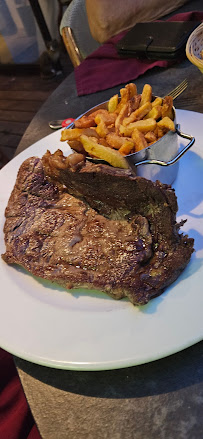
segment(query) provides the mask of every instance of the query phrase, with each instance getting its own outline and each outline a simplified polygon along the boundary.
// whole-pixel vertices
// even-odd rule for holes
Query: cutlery
[[[171,96],[174,99],[176,99],[179,95],[183,93],[183,91],[187,88],[188,84],[188,83],[187,79],[183,79],[185,80],[183,81],[176,87],[167,94],[167,96]]]
[[[69,119],[61,120],[54,120],[49,122],[49,127],[54,130],[61,129],[59,128],[64,128],[68,126],[73,122],[74,122],[74,119],[72,118],[67,118]]]

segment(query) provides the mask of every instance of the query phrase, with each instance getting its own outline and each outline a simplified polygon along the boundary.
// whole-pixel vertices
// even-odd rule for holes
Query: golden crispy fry
[[[148,145],[143,133],[136,128],[135,128],[132,133],[132,140],[134,141],[135,145],[135,150],[136,152],[141,150],[147,147]]]
[[[126,89],[128,90],[129,94],[129,99],[130,99],[136,95],[137,95],[137,88],[135,84],[134,83],[130,83],[126,85]]]
[[[168,117],[165,117],[158,122],[157,123],[158,127],[164,129],[168,131],[171,130],[171,131],[175,131],[175,126],[173,121]]]
[[[158,123],[155,130],[154,131],[155,136],[156,134],[157,140],[163,136],[168,130],[166,128],[162,128],[158,126]]]
[[[98,139],[97,142],[97,143],[102,145],[106,147],[109,147],[109,144],[107,143],[106,138],[102,138],[102,137]]]
[[[172,107],[173,105],[173,100],[172,96],[165,96],[165,98],[163,100],[163,105],[166,104],[167,104],[167,105]]]
[[[156,105],[158,106],[155,106],[149,111],[144,118],[145,119],[152,118],[156,120],[160,119],[162,115],[162,107],[160,105]]]
[[[99,136],[98,136],[96,131],[96,127],[91,127],[93,128],[87,128],[85,129],[84,127],[82,134],[86,135],[90,137],[93,137],[91,136],[99,138]]]
[[[156,106],[160,105],[161,107],[163,99],[161,97],[157,97],[157,99],[156,97],[154,101],[152,101],[152,109],[155,105]]]
[[[163,101],[163,104],[161,108],[162,114],[162,118],[167,117],[168,117],[173,120],[173,100],[171,96],[166,96]]]
[[[75,120],[74,124],[76,128],[85,128],[95,126],[96,124],[94,120],[94,116],[84,116],[78,120]]]
[[[103,115],[99,114],[95,116],[95,121],[97,124],[96,131],[99,136],[99,137],[103,137],[104,139],[108,133],[108,129],[106,125],[104,120]]]
[[[127,104],[130,98],[129,94],[129,90],[125,87],[125,88],[120,89],[120,94],[121,98],[119,103],[115,111],[115,113],[119,114],[123,107],[123,106]]]
[[[109,131],[108,130],[108,129],[103,121],[101,121],[98,125],[96,129],[97,135],[98,133],[99,137],[105,138]]]
[[[66,129],[62,130],[61,135],[61,139],[59,140],[64,141],[78,139],[83,132],[83,129],[75,128],[71,129]]]
[[[123,119],[127,116],[129,109],[129,103],[125,103],[127,104],[124,104],[121,110],[116,119],[115,124],[115,130],[116,134],[119,134],[121,123],[122,125]]]
[[[141,99],[141,95],[139,94],[138,94],[134,96],[129,100],[129,114],[130,114],[134,111],[138,109],[140,104]]]
[[[130,116],[123,119],[123,125],[126,126],[133,122],[142,119],[149,111],[150,113],[151,107],[151,103],[149,102],[147,102],[144,104],[132,113],[131,112]]]
[[[109,133],[115,132],[115,124],[110,124],[112,125],[108,125],[108,129]]]
[[[149,84],[145,84],[142,91],[140,106],[141,106],[147,102],[151,102],[152,98],[152,88]]]
[[[157,137],[155,133],[156,132],[150,131],[148,131],[144,136],[148,144],[149,142],[150,144],[155,142],[156,140],[157,142]]]
[[[157,135],[158,139],[162,137],[163,137],[163,136],[166,132],[166,131],[159,127],[157,127]]]
[[[132,139],[129,137],[123,137],[118,135],[114,132],[107,134],[106,139],[108,146],[112,146],[111,147],[116,149],[120,149],[123,144],[127,141],[131,141],[132,143]]]
[[[83,134],[84,134],[91,137],[92,136],[96,136],[97,138],[97,134],[93,128],[75,128],[71,129],[71,128],[69,129],[64,129],[61,133],[61,141],[67,141],[79,139],[79,137]]]
[[[117,94],[113,96],[112,96],[109,101],[108,104],[108,109],[109,113],[111,113],[115,112],[116,109],[118,104],[118,94]]]
[[[127,137],[131,136],[132,132],[134,128],[133,126],[133,128],[129,128],[129,124],[127,127],[124,127],[121,123],[119,130],[119,134],[122,136],[127,136]]]
[[[89,115],[85,115],[80,118],[81,119],[75,120],[74,124],[76,128],[88,128],[96,126],[95,120],[95,116],[98,114],[108,114],[108,111],[105,109],[100,109],[96,110]]]
[[[95,157],[106,161],[110,164],[115,167],[127,169],[128,165],[126,161],[118,151],[108,147],[102,145],[97,143],[88,137],[84,135],[82,135],[80,139],[86,152],[91,155]]]
[[[95,122],[98,123],[97,120],[99,120],[99,117],[104,121],[107,126],[114,124],[115,124],[115,121],[117,117],[116,113],[110,113],[106,110],[103,111],[105,112],[99,113],[95,116]]]
[[[134,142],[128,140],[123,143],[123,144],[119,149],[119,153],[125,156],[126,155],[131,154],[129,153],[134,152]]]
[[[112,165],[117,167],[128,168],[127,163],[123,156],[127,155],[135,151],[139,151],[154,143],[170,130],[175,130],[173,119],[174,115],[173,108],[173,100],[169,95],[164,98],[157,97],[152,102],[152,88],[148,83],[143,87],[142,94],[137,94],[137,88],[134,83],[130,83],[120,90],[120,101],[117,93],[111,97],[107,105],[107,109],[103,108],[93,111],[91,114],[82,116],[80,119],[75,121],[75,128],[63,130],[61,136],[61,141],[68,141],[71,148],[78,152],[105,160]]]
[[[131,136],[132,133],[135,128],[136,128],[140,131],[145,133],[148,131],[154,131],[156,127],[156,123],[155,119],[149,118],[150,119],[136,121],[136,122],[131,123],[126,127],[125,128],[122,124],[120,127],[120,134],[122,134],[125,136]]]
[[[95,137],[91,137],[91,140],[95,142],[95,143],[99,143],[99,139],[101,138]]]
[[[172,107],[168,106],[167,104],[163,104],[161,108],[161,116],[162,118],[167,117],[168,117],[173,120],[173,111]]]

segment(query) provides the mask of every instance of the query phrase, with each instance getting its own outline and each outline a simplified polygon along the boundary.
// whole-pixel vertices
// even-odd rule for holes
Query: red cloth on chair
[[[101,46],[84,60],[75,70],[75,76],[78,95],[90,94],[113,87],[119,84],[126,83],[135,79],[154,67],[167,67],[172,63],[167,61],[163,61],[139,60],[135,58],[120,58],[117,52],[115,45],[127,32],[127,30],[117,35]],[[203,21],[203,12],[193,11],[194,12],[180,13],[175,15],[167,21]]]
[[[0,348],[0,439],[40,439],[41,437],[34,422],[31,412],[25,397],[21,383],[16,370],[12,355]]]

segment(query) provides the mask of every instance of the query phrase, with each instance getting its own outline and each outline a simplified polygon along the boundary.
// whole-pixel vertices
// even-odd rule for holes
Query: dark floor
[[[31,69],[17,69],[13,68],[12,71],[6,73],[0,70],[0,169],[13,158],[16,149],[27,127],[38,110],[48,97],[62,81],[73,69],[72,65],[67,55],[63,54],[61,59],[62,69],[62,74],[56,76],[51,79],[42,79],[39,68],[33,74]]]

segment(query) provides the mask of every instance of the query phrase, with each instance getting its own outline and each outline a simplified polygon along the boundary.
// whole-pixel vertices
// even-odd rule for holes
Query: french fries
[[[147,140],[146,140],[144,135],[139,129],[135,128],[132,133],[132,138],[135,144],[135,146],[136,152],[141,150],[147,147]]]
[[[161,97],[156,97],[154,101],[152,101],[152,108],[155,106],[160,105],[161,107],[163,100]]]
[[[85,150],[90,155],[106,161],[111,165],[115,167],[126,169],[128,168],[128,165],[124,157],[116,150],[110,148],[98,143],[87,136],[83,135],[82,135],[80,139]]]
[[[171,120],[173,116],[172,114],[173,100],[171,96],[166,96],[163,101],[163,104],[161,108],[161,114],[162,118],[167,117],[169,117]]]
[[[129,137],[126,137],[118,135],[114,132],[111,133],[110,133],[106,136],[106,140],[109,146],[116,149],[120,149],[126,141],[131,141],[133,140]]]
[[[97,137],[97,133],[95,129],[89,128],[75,128],[71,129],[67,129],[62,131],[61,136],[61,141],[65,141],[78,140],[82,134],[84,134],[91,137]]]
[[[144,116],[148,114],[150,112],[151,108],[152,107],[150,102],[147,102],[141,106],[133,112],[130,115],[130,116],[123,119],[123,125],[126,126],[133,122],[144,118]]]
[[[142,94],[141,95],[141,99],[140,106],[141,106],[147,102],[151,102],[152,98],[152,88],[149,84],[145,84],[143,88]]]
[[[106,124],[105,125],[105,121],[103,117],[101,117],[103,116],[99,114],[95,117],[95,121],[97,125],[96,130],[95,130],[99,136],[100,137],[105,138],[106,136],[109,132],[109,131]]]
[[[156,120],[160,119],[162,117],[162,113],[161,106],[159,105],[154,106],[149,112],[148,112],[144,118],[145,119],[152,118]]]
[[[166,132],[170,130],[173,131],[175,131],[174,122],[167,116],[165,117],[158,122],[157,123],[158,127],[164,129]]]
[[[112,97],[110,99],[108,103],[108,109],[109,113],[114,113],[118,105],[118,94],[117,94]]]
[[[127,139],[119,149],[119,153],[125,156],[129,154],[133,151],[134,145],[134,143],[132,141],[128,140]]]
[[[156,126],[156,120],[151,118],[144,120],[139,120],[135,122],[131,123],[125,127],[122,124],[120,127],[120,133],[126,136],[131,136],[133,132],[133,131],[136,127],[139,131],[146,133],[147,131],[151,131],[155,130]]]
[[[61,134],[61,141],[68,141],[69,145],[76,151],[104,160],[112,166],[122,168],[127,168],[128,166],[124,156],[141,150],[157,141],[169,131],[175,131],[175,127],[173,119],[173,101],[170,95],[164,98],[156,97],[153,101],[152,94],[152,88],[149,84],[145,84],[141,94],[138,94],[136,84],[130,83],[120,90],[120,99],[118,93],[110,98],[107,105],[107,109],[100,109],[93,111],[90,115],[85,115],[75,121],[75,128],[64,129]]]

